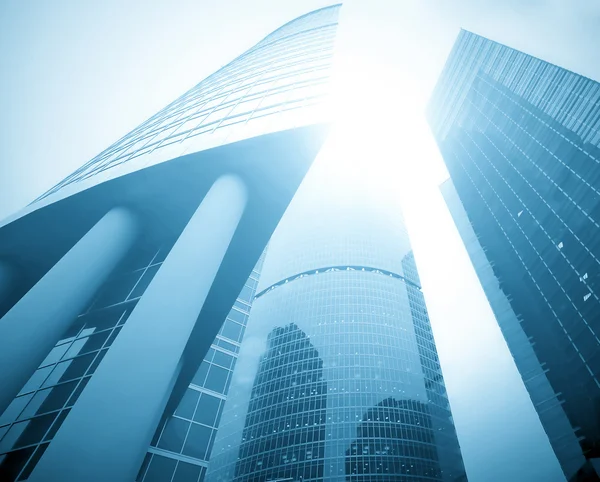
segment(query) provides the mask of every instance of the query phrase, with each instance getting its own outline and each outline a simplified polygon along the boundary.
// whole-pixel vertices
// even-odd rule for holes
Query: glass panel
[[[176,460],[154,454],[151,461],[147,472],[144,478],[144,482],[163,482],[170,481],[173,475],[176,465]]]
[[[35,466],[47,448],[49,444],[48,443],[42,444],[38,446],[36,451],[34,455],[30,460],[25,469],[19,477],[18,481],[25,480],[29,477]]]
[[[208,363],[203,361],[193,379],[192,382],[193,383],[199,386],[203,386],[209,366],[209,364]]]
[[[220,333],[223,337],[228,338],[234,341],[238,342],[241,340],[242,326],[239,324],[227,319],[224,323]]]
[[[58,346],[53,348],[45,359],[40,366],[52,364],[58,362],[62,357],[67,350],[71,344],[63,344],[65,345]]]
[[[12,452],[6,455],[0,464],[0,480],[5,481],[10,481],[15,480],[19,473],[22,469],[35,449],[35,447],[29,447],[24,449]]]
[[[200,474],[201,467],[191,464],[185,462],[179,461],[174,477],[172,482],[196,482]]]
[[[161,265],[155,265],[148,268],[134,289],[129,298],[136,298],[142,296],[148,286],[158,270]]]
[[[64,420],[70,411],[70,409],[66,409],[66,410],[61,411],[59,415],[49,431],[48,432],[44,438],[44,440],[51,440],[55,435],[58,430],[62,424]]]
[[[35,394],[31,393],[23,396],[16,397],[1,416],[0,419],[0,425],[1,425],[15,421],[23,409]]]
[[[86,328],[94,328],[96,332],[114,327],[119,321],[125,311],[124,308],[119,306],[96,311],[89,314],[84,317]]]
[[[87,377],[83,378],[79,383],[79,384],[73,393],[67,404],[67,406],[73,406],[76,401],[85,387],[91,377]]]
[[[127,297],[142,273],[141,271],[135,271],[137,272],[128,273],[117,278],[107,282],[103,291],[98,298],[93,307],[99,308],[115,304],[126,300]]]
[[[201,425],[193,424],[192,425],[182,454],[201,459],[205,459],[210,440],[212,429]]]
[[[194,414],[200,393],[196,391],[188,388],[178,407],[175,414],[184,418],[191,419]]]
[[[36,370],[34,373],[25,385],[21,390],[20,393],[25,393],[33,391],[38,389],[52,370],[53,366],[49,366]]]
[[[171,417],[168,422],[160,438],[158,447],[178,453],[180,452],[190,423],[175,417]]]
[[[221,402],[219,398],[203,393],[200,399],[200,403],[198,404],[198,408],[194,417],[195,422],[196,421],[213,427],[219,408]]]
[[[212,361],[213,363],[221,366],[227,368],[231,368],[231,367],[233,363],[233,358],[232,356],[219,351],[216,351]]]
[[[228,318],[232,319],[232,320],[242,324],[246,323],[247,315],[235,309],[232,309],[228,315]]]
[[[211,365],[204,387],[215,392],[223,393],[225,389],[229,372],[229,371],[223,368],[219,367],[215,365]]]
[[[41,441],[52,424],[58,413],[53,413],[31,419],[27,421],[18,423],[14,425],[9,433],[14,429],[18,432],[22,432],[13,447],[16,448],[37,443]]]
[[[94,359],[96,355],[92,353],[57,364],[52,373],[45,382],[43,386],[46,387],[54,385],[58,383],[82,377]]]
[[[97,350],[101,348],[104,344],[111,332],[109,331],[105,331],[100,333],[84,338],[76,340],[71,347],[65,356],[65,358],[75,357],[75,356]]]

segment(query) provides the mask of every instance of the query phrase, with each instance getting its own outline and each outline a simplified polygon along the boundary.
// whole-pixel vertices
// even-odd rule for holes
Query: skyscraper
[[[217,71],[0,225],[0,456],[1,480],[72,481],[132,481],[138,473],[143,480],[197,480],[202,476],[222,402],[259,273],[251,273],[274,229],[322,143],[328,122],[326,103],[339,4],[304,15],[271,33],[248,51]]]
[[[600,236],[600,83],[466,31],[461,31],[435,89],[428,111],[430,124],[451,177],[442,187],[443,193],[509,347],[556,455],[568,480],[599,480],[600,466]]]
[[[312,168],[271,239],[216,440],[206,480],[246,482],[271,480],[308,481],[466,481],[465,472],[432,333],[409,240],[396,204],[391,204],[359,176],[353,178],[345,168],[320,157]]]

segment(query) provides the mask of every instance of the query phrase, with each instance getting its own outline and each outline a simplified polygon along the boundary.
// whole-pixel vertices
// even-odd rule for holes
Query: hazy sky
[[[395,177],[385,181],[396,183],[405,201],[404,210],[424,288],[470,482],[551,482],[564,480],[437,188],[447,175],[421,114],[460,26],[599,80],[600,3],[596,0],[349,0],[343,4],[340,31],[340,65],[358,58],[368,66],[354,85],[366,90],[372,85],[373,98],[381,107],[375,116],[350,108],[347,115],[356,117],[356,134],[364,123],[385,123],[390,162],[396,163]],[[332,2],[313,0],[218,0],[124,1],[58,0],[1,0],[0,13],[0,219],[23,206],[209,74],[239,54],[287,20]]]

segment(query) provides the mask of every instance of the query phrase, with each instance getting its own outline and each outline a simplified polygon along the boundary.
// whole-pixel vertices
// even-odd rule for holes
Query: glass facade
[[[217,336],[174,413],[158,428],[137,478],[138,482],[199,482],[203,481],[219,423],[244,333],[252,300],[254,296],[264,258],[264,253],[241,292]]]
[[[0,417],[0,481],[26,480],[92,376],[167,255],[173,243],[168,242],[160,246],[139,242],[128,258],[105,283],[92,303],[79,316],[51,351],[12,403]]]
[[[568,479],[578,481],[593,464],[582,467],[586,459],[600,458],[600,231],[600,105],[600,84],[591,80],[463,30],[457,41],[434,93],[429,110],[430,123],[452,180],[444,189],[447,199],[497,318],[555,452]]]
[[[50,202],[68,194],[63,189],[81,183],[81,189],[190,153],[273,132],[325,121],[327,91],[340,4],[305,14],[270,34],[249,50],[203,81],[66,178],[36,201],[46,198]],[[162,232],[160,226],[155,226],[158,233],[141,240],[100,289],[94,300],[79,316],[0,418],[0,481],[14,481],[27,479],[148,286],[175,242],[178,233]],[[203,480],[240,347],[263,260],[262,256],[234,304],[218,334],[174,413],[164,415],[136,479],[141,482],[165,481],[196,482]]]
[[[96,298],[64,335],[0,418],[0,481],[26,480],[115,339],[171,248],[173,242],[163,244],[160,248],[141,244],[105,284]],[[196,482],[203,479],[215,434],[245,328],[263,260],[263,255],[242,290],[176,411],[157,431],[141,471],[138,480],[161,482],[170,479],[177,468],[176,482]]]
[[[97,183],[173,158],[262,134],[324,121],[335,35],[340,5],[334,5],[307,14],[288,23],[267,36],[253,47],[208,77],[132,131],[71,174],[36,200],[40,200],[57,192],[66,186],[92,178]]]
[[[466,478],[433,338],[408,238],[398,212],[380,204],[369,205],[359,186],[344,185],[354,196],[349,205],[338,203],[334,193],[316,188],[306,179],[271,240],[253,306],[207,473],[207,481],[422,481],[460,481]]]

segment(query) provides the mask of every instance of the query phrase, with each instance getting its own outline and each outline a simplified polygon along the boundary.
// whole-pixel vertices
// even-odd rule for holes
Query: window
[[[228,377],[229,371],[223,368],[219,367],[215,365],[211,365],[205,382],[204,387],[215,392],[224,393]]]
[[[212,361],[213,363],[229,369],[232,367],[234,359],[232,356],[219,351],[216,351],[215,353]]]
[[[205,424],[210,426],[214,426],[215,424],[221,402],[219,398],[203,393],[200,399],[200,403],[198,405],[198,409],[194,417],[194,420],[200,423]]]
[[[178,453],[180,452],[190,423],[175,417],[171,417],[168,421],[164,429],[159,442],[158,447]]]
[[[201,459],[205,459],[207,454],[211,437],[213,430],[198,424],[192,424],[183,453],[185,455]]]
[[[192,383],[197,385],[200,386],[204,386],[204,384],[209,367],[209,364],[205,361],[203,361],[195,375],[192,381]]]
[[[197,481],[201,471],[201,467],[191,464],[185,462],[179,461],[174,477],[172,482],[195,482]]]
[[[226,338],[230,339],[237,342],[241,341],[242,329],[243,329],[241,325],[232,321],[228,319],[225,321],[221,330],[221,335]]]
[[[144,478],[144,482],[162,482],[171,480],[177,461],[172,459],[154,454]]]
[[[188,388],[177,409],[175,413],[177,415],[187,419],[192,419],[200,394],[196,391]]]

